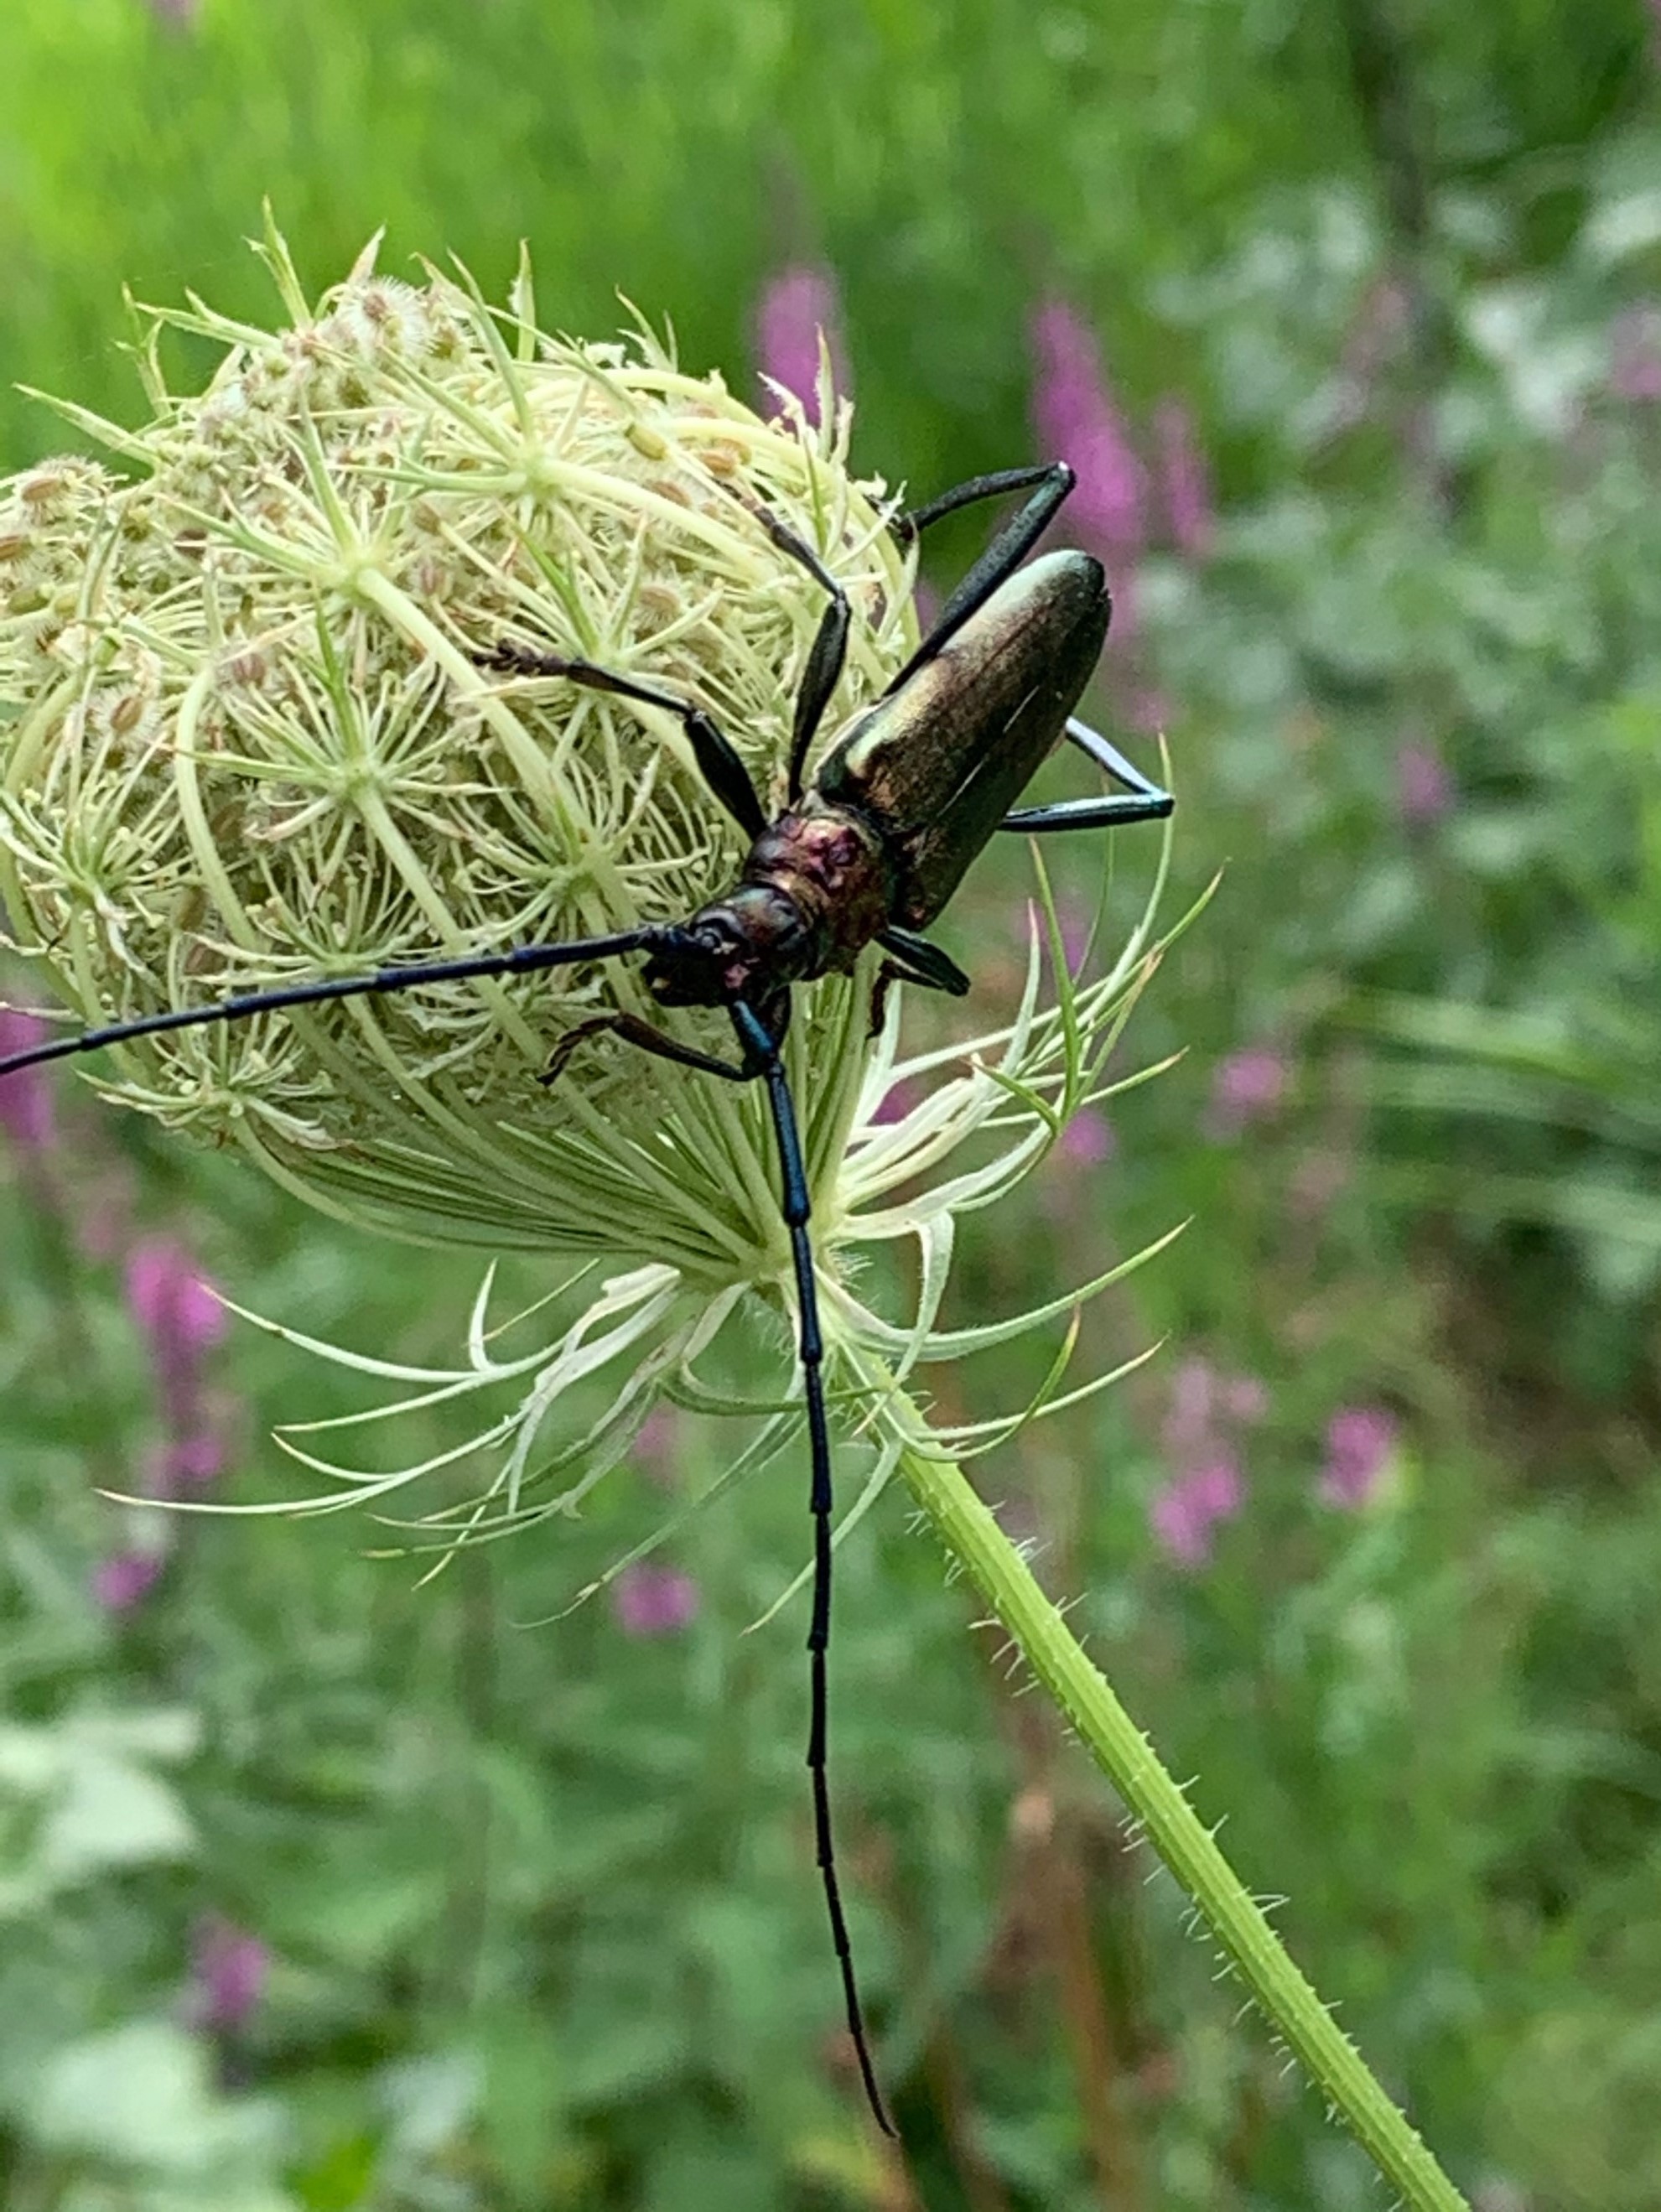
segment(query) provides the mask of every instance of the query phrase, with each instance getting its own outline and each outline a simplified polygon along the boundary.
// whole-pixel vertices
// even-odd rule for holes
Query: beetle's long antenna
[[[42,1063],[146,1036],[368,994],[391,993],[441,982],[533,973],[587,960],[595,960],[649,948],[661,933],[651,927],[611,935],[558,944],[532,944],[501,952],[420,964],[390,966],[362,975],[289,986],[235,996],[209,1006],[167,1011],[55,1040],[0,1059],[0,1077]]]
[[[810,1509],[813,1522],[814,1556],[812,1617],[807,1644],[810,1657],[811,1716],[806,1762],[812,1779],[817,1852],[843,1987],[847,2019],[868,2103],[879,2127],[891,2137],[897,2136],[879,2088],[865,2030],[834,1857],[827,1774],[827,1665],[832,1570],[831,1516],[831,1457],[822,1373],[823,1349],[809,1229],[810,1196],[794,1109],[777,1043],[751,1007],[738,1000],[729,1009],[746,1058],[766,1081],[781,1164],[782,1210],[791,1240],[800,1312],[799,1352],[807,1412],[812,1465]]]

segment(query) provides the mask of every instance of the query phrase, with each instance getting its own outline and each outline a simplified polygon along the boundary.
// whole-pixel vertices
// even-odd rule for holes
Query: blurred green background
[[[606,336],[622,290],[744,392],[802,297],[829,305],[857,405],[856,461],[922,492],[1068,444],[1086,477],[1069,532],[1110,557],[1120,617],[1092,710],[1140,758],[1165,730],[1178,791],[1179,888],[1225,880],[1136,1016],[1123,1068],[1184,1049],[969,1238],[953,1316],[1045,1296],[1189,1215],[1187,1236],[1086,1320],[1091,1363],[1170,1340],[1130,1383],[980,1467],[1109,1670],[1314,1978],[1481,2212],[1661,2208],[1661,1493],[1656,1484],[1661,1122],[1661,15],[1632,0],[1119,2],[900,0],[7,0],[0,76],[0,357],[7,376],[133,419],[120,291],[268,317],[266,282],[244,245],[268,194],[314,289],[385,224],[384,267],[458,252],[496,297],[528,237],[545,323]],[[850,2088],[806,1817],[800,1613],[742,1637],[804,1556],[801,1486],[788,1465],[691,1523],[659,1577],[532,1628],[733,1456],[733,1432],[684,1419],[567,1528],[482,1552],[426,1589],[363,1522],[201,1519],[159,1536],[100,1498],[192,1449],[226,1499],[283,1494],[271,1427],[362,1402],[304,1355],[192,1304],[192,1271],[289,1325],[417,1364],[453,1356],[476,1280],[466,1255],[392,1255],[62,1085],[0,1132],[0,2196],[13,2212],[534,2212],[562,2206],[1175,2209],[1374,2206],[1377,2188],[1123,1835],[1107,1790],[1005,1667],[896,1492],[842,1556],[834,1658],[842,1843],[867,1998],[906,2148],[879,2153]],[[999,1004],[1018,968],[1028,865],[1014,842],[984,860],[940,933]],[[62,447],[62,425],[14,392],[0,398],[0,468]],[[940,1384],[947,1405],[991,1413],[1032,1376],[992,1356]],[[1157,839],[1130,832],[1115,855],[1122,920],[1145,889]],[[961,571],[985,526],[972,515],[928,549],[936,584]],[[1050,847],[1065,897],[1092,897],[1100,851]]]

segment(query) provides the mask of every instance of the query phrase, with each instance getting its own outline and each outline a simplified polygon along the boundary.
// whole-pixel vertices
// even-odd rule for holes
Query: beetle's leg
[[[681,720],[699,769],[711,792],[742,830],[753,840],[767,827],[767,819],[749,772],[728,738],[707,713],[695,705],[582,659],[536,652],[506,641],[474,658],[479,665],[506,673],[530,677],[562,677],[579,685],[668,711]]]
[[[898,925],[891,925],[879,934],[877,942],[893,957],[881,962],[873,984],[867,1037],[873,1039],[881,1034],[885,1018],[888,992],[895,982],[904,982],[957,996],[965,995],[971,988],[970,980],[944,951],[922,936]]]
[[[1076,799],[1012,812],[998,825],[1000,830],[1031,835],[1077,829],[1100,829],[1164,818],[1172,813],[1175,803],[1170,794],[1156,793],[1149,796],[1108,796]]]
[[[753,510],[776,546],[808,571],[830,596],[810,650],[795,702],[788,767],[788,795],[792,803],[801,795],[806,757],[843,670],[851,611],[846,592],[808,544],[770,509],[758,506]]]
[[[885,958],[879,966],[873,986],[867,1037],[867,1043],[881,1036],[885,1023],[889,990],[895,982],[915,981],[920,980],[899,962]]]
[[[911,973],[903,980],[911,980],[927,988],[957,996],[966,995],[972,987],[970,978],[940,948],[922,936],[892,923],[879,934],[877,942]]]
[[[1073,489],[1075,474],[1067,464],[1046,463],[989,473],[969,480],[949,489],[916,508],[906,511],[896,517],[891,527],[904,543],[945,516],[979,501],[1065,477],[1065,482],[1052,494],[1050,512],[1052,515]]]
[[[1145,776],[1100,733],[1074,718],[1067,723],[1065,737],[1107,775],[1127,787],[1129,796],[1106,795],[1068,800],[1012,812],[999,826],[1005,830],[1036,833],[1076,828],[1098,828],[1163,817],[1173,811],[1173,798]]]
[[[1025,559],[1074,486],[1076,473],[1064,462],[995,473],[970,480],[895,520],[895,533],[906,541],[946,514],[978,501],[1031,486],[1037,487],[1018,513],[997,533],[948,599],[934,625],[889,686],[885,696],[896,693],[916,669],[934,658],[959,628],[971,617]]]
[[[916,971],[898,960],[886,959],[879,963],[873,982],[867,1035],[867,1043],[881,1036],[886,1018],[889,991],[895,983],[910,983],[924,988],[935,988]]]
[[[616,1012],[585,1019],[565,1032],[551,1052],[547,1067],[537,1079],[545,1087],[556,1083],[579,1045],[592,1036],[610,1033],[657,1057],[734,1082],[753,1080],[758,1070],[739,1066],[684,1044],[640,1018],[626,1012]]]
[[[832,1467],[823,1378],[823,1347],[809,1227],[810,1194],[794,1109],[777,1042],[754,1008],[740,1000],[728,1008],[748,1065],[766,1080],[781,1164],[782,1209],[790,1236],[799,1309],[799,1355],[807,1410],[812,1468],[810,1508],[813,1526],[814,1572],[809,1638],[811,1710],[806,1761],[812,1779],[816,1848],[843,1988],[847,2019],[867,2100],[881,2129],[891,2136],[895,2133],[884,2107],[867,2044],[835,1863],[826,1766],[828,1694],[826,1658],[830,1629],[832,1561]]]

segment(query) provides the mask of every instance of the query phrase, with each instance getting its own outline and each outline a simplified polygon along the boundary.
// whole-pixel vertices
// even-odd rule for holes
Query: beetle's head
[[[688,922],[662,930],[643,970],[645,983],[657,1002],[666,1006],[722,1006],[739,998],[770,994],[776,988],[795,979],[803,970],[810,933],[793,902],[772,886],[750,884],[701,910]]]

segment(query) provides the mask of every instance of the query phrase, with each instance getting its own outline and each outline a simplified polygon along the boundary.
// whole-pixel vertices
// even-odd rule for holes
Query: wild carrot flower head
[[[136,434],[70,416],[112,446],[120,474],[80,458],[46,462],[0,486],[0,897],[65,997],[109,1020],[279,982],[681,919],[733,878],[745,842],[699,780],[678,720],[556,681],[508,681],[474,660],[504,639],[600,661],[703,703],[728,731],[770,806],[779,799],[793,696],[824,605],[821,587],[773,544],[753,510],[764,503],[812,544],[849,591],[857,619],[831,731],[876,696],[914,641],[908,564],[887,530],[884,489],[848,472],[849,411],[817,430],[794,406],[768,425],[711,378],[685,374],[653,337],[580,347],[538,332],[524,277],[506,314],[436,275],[421,289],[376,273],[373,252],[313,308],[276,236],[264,248],[291,319],[267,332],[197,307],[146,315],[141,360],[155,413]],[[534,1081],[562,1028],[601,1008],[645,1005],[635,972],[617,961],[532,981],[460,985],[147,1041],[115,1056],[122,1101],[245,1150],[317,1201],[382,1225],[486,1243],[617,1248],[639,1182],[638,1151],[703,1153],[671,1113],[688,1086],[638,1055],[599,1047],[579,1056],[553,1112]],[[163,338],[175,325],[220,343],[224,357],[203,392],[175,395],[163,381]],[[709,1190],[679,1239],[711,1254],[724,1243]],[[686,1026],[730,1047],[720,1015]]]
[[[377,273],[373,249],[315,306],[273,230],[261,247],[287,312],[277,331],[234,323],[206,307],[144,312],[139,357],[153,415],[136,433],[65,410],[114,459],[47,461],[0,489],[0,896],[44,970],[86,1018],[107,1022],[279,984],[681,920],[734,880],[745,843],[698,775],[678,717],[551,679],[503,678],[477,661],[503,639],[621,671],[703,706],[731,736],[770,812],[782,804],[794,700],[824,605],[823,588],[774,544],[756,510],[776,513],[843,583],[854,611],[847,668],[824,726],[827,745],[883,690],[916,641],[910,561],[892,539],[886,488],[851,476],[847,403],[817,425],[793,398],[768,422],[642,330],[624,343],[579,344],[541,333],[523,268],[506,312],[435,273],[419,289]],[[330,1474],[329,1505],[374,1497],[482,1449],[499,1462],[483,1498],[441,1526],[449,1537],[523,1518],[538,1477],[565,1511],[629,1447],[665,1394],[702,1403],[692,1364],[750,1294],[789,1311],[794,1294],[766,1098],[600,1039],[581,1048],[551,1092],[535,1081],[561,1032],[598,1011],[645,1012],[695,1047],[733,1054],[720,1012],[662,1014],[644,994],[637,961],[611,960],[531,979],[451,984],[156,1037],[121,1048],[94,1078],[119,1101],[243,1152],[289,1188],[332,1213],[390,1232],[575,1257],[578,1271],[544,1302],[538,1343],[509,1355],[482,1291],[459,1366],[424,1370],[313,1346],[419,1400],[505,1394],[508,1409],[435,1467],[371,1476],[290,1449]],[[799,991],[785,1057],[800,1113],[832,1366],[954,1356],[964,1334],[937,1327],[957,1216],[1019,1181],[1104,1085],[1103,1064],[1157,955],[1147,913],[1119,959],[1087,982],[1055,957],[1054,998],[1041,1004],[1037,928],[1019,1013],[960,1048],[899,1061],[894,1020],[873,1055],[867,1041],[873,963]],[[904,1322],[880,1317],[846,1286],[844,1253],[904,1238],[922,1247],[921,1295]],[[610,1373],[610,1407],[574,1445],[537,1457],[538,1440],[569,1388]],[[223,348],[205,391],[172,392],[161,354],[174,327]]]

